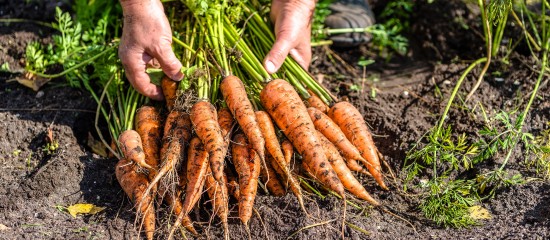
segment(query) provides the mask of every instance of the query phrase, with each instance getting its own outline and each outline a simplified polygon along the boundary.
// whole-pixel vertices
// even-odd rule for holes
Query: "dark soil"
[[[94,135],[95,101],[84,91],[63,86],[64,79],[53,81],[37,93],[11,80],[17,75],[0,73],[0,192],[0,239],[133,239],[137,237],[132,206],[121,190],[114,175],[114,160],[104,158],[92,153],[86,143],[89,135]],[[367,76],[378,81],[361,81],[363,69],[355,64],[361,57],[374,57],[367,46],[350,49],[332,49],[344,59],[332,61],[327,56],[331,51],[321,47],[316,49],[312,70],[338,96],[351,101],[360,108],[375,135],[375,142],[395,172],[399,173],[407,150],[436,123],[458,78],[468,64],[465,60],[476,59],[484,54],[482,38],[475,32],[480,30],[473,10],[459,1],[437,1],[429,5],[419,0],[413,18],[411,30],[411,50],[408,56],[394,56],[390,62],[379,59],[367,69]],[[500,190],[495,198],[483,204],[493,217],[479,226],[463,229],[441,228],[425,219],[417,209],[419,197],[403,193],[400,181],[389,180],[391,192],[382,191],[368,178],[360,177],[370,192],[400,218],[378,209],[358,210],[348,205],[346,212],[346,221],[368,231],[367,235],[346,226],[344,234],[348,239],[550,239],[550,183],[542,181],[532,181]],[[259,215],[254,215],[250,223],[252,239],[282,239],[299,230],[292,238],[301,239],[341,239],[341,218],[344,209],[340,200],[330,196],[322,199],[310,194],[306,207],[312,217],[307,217],[301,210],[293,196],[274,197],[261,193],[254,204]],[[482,104],[488,113],[509,110],[519,102],[526,102],[537,76],[530,68],[535,62],[520,52],[512,54],[510,65],[495,64],[491,70],[503,72],[504,82],[497,82],[489,73],[470,102]],[[51,30],[34,24],[0,24],[0,64],[8,62],[11,70],[20,70],[25,47],[31,41],[50,42]],[[53,20],[55,6],[59,5],[67,9],[66,1],[9,1],[0,3],[0,17],[5,18],[25,18],[49,22]],[[550,120],[549,86],[543,85],[523,130],[536,134],[549,127],[545,124]],[[479,111],[467,111],[456,105],[450,112],[454,130],[475,136],[484,123]],[[192,215],[205,238],[222,239],[221,225],[216,220],[209,224],[209,216],[202,211]],[[75,218],[57,208],[76,203],[92,203],[107,209],[93,216],[79,216]],[[531,176],[535,176],[521,164],[525,158],[522,148],[517,148],[509,165],[509,169]],[[230,232],[233,239],[246,239],[247,235],[233,208],[230,217]],[[43,151],[47,129],[52,128],[55,138],[59,143],[59,150],[50,155]],[[459,95],[464,97],[475,81],[480,68],[468,77]],[[371,88],[377,88],[376,97],[371,97]],[[362,90],[354,90],[353,85],[363,86]],[[494,161],[498,163],[504,156],[497,156]],[[166,226],[166,219],[158,222]],[[443,95],[435,94],[438,88]]]

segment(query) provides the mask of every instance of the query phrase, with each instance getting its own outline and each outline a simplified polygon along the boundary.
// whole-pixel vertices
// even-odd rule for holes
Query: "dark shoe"
[[[338,0],[328,7],[332,12],[325,20],[325,25],[330,29],[365,28],[371,26],[375,23],[374,15],[368,3],[364,0]],[[349,33],[336,34],[328,37],[332,40],[334,46],[345,47],[353,47],[370,41],[372,37],[369,33],[359,32]]]

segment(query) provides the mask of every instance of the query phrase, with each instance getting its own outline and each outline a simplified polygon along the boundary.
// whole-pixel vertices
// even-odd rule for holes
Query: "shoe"
[[[366,0],[338,0],[329,6],[331,13],[325,20],[325,25],[330,29],[364,28],[371,26],[375,23],[375,18],[371,9]],[[369,42],[372,37],[369,33],[359,32],[354,33],[347,33],[337,34],[329,36],[329,39],[333,41],[333,45],[339,47],[352,47]]]

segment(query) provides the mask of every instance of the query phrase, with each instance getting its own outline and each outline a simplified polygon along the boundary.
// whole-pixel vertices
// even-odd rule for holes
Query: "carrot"
[[[260,160],[257,153],[248,146],[248,142],[243,134],[238,134],[233,137],[232,152],[232,158],[239,177],[240,197],[238,205],[239,205],[239,217],[248,230],[248,222],[250,219],[252,214],[253,206],[257,191],[258,179],[260,172]]]
[[[274,195],[275,196],[282,196],[286,194],[286,192],[285,188],[281,182],[279,180],[273,167],[269,164],[268,164],[266,170],[266,168],[262,166],[260,170],[260,176],[262,180],[266,185],[266,186],[270,193]]]
[[[280,167],[276,160],[271,155],[267,154],[266,157],[267,157],[267,161],[271,164],[271,166],[277,175],[281,177],[281,183],[282,183],[285,190],[288,189],[288,180],[285,173]]]
[[[234,76],[226,76],[220,84],[220,90],[228,107],[235,118],[246,136],[248,138],[252,148],[257,152],[264,165],[265,165],[265,142],[256,118],[252,104],[248,98],[244,85],[238,77]]]
[[[188,151],[185,177],[181,177],[186,179],[186,191],[185,198],[180,210],[176,216],[177,217],[171,230],[170,236],[172,236],[173,232],[183,221],[184,223],[193,207],[199,200],[203,190],[204,183],[206,179],[207,167],[209,163],[208,160],[208,154],[203,149],[201,141],[196,137],[191,140]]]
[[[364,160],[359,151],[346,137],[344,133],[336,123],[329,117],[318,109],[310,107],[308,108],[308,112],[314,124],[316,129],[322,133],[325,137],[337,147],[345,158],[362,161],[363,163],[368,164],[365,159]]]
[[[345,162],[339,153],[337,148],[320,132],[318,132],[319,139],[322,143],[323,147],[331,165],[341,181],[345,188],[355,196],[366,201],[375,206],[381,205],[374,199],[370,195],[357,179],[353,175],[347,166]]]
[[[183,205],[184,206],[183,211],[184,215],[188,215],[192,208],[198,201],[202,192],[204,184],[206,177],[207,167],[209,163],[208,158],[208,153],[204,149],[199,139],[195,137],[191,141],[189,148],[187,166],[187,186],[185,199]]]
[[[164,201],[171,207],[171,211],[178,217],[182,215],[183,209],[183,205],[181,201],[181,197],[182,191],[178,189],[170,188],[171,189],[166,189],[165,193]],[[174,232],[176,228],[177,228],[183,223],[184,227],[190,232],[195,235],[198,235],[198,233],[194,227],[190,218],[186,214],[180,218],[182,219],[177,219],[178,225],[174,224],[170,231],[168,239],[171,239]]]
[[[166,119],[166,122],[164,126],[163,137],[162,141],[163,143],[163,148],[166,148],[167,144],[173,139],[177,139],[182,138],[183,142],[187,143],[191,140],[192,136],[192,125],[191,120],[189,114],[183,111],[178,110],[174,110],[169,113]]]
[[[177,98],[177,94],[178,82],[174,81],[170,78],[166,76],[164,76],[161,80],[161,86],[163,94],[165,98],[166,104],[168,111],[172,111],[174,108],[175,103]]]
[[[226,184],[227,180],[225,175],[222,170],[222,174],[221,181],[216,180],[213,176],[213,172],[211,170],[209,165],[207,168],[207,173],[205,185],[206,185],[208,195],[212,203],[213,209],[213,213],[218,216],[221,220],[224,228],[224,238],[229,240],[228,218],[228,214],[229,210],[228,205],[228,190]]]
[[[146,163],[152,167],[149,173],[149,181],[153,178],[156,173],[156,169],[158,168],[159,160],[159,152],[161,141],[161,126],[162,119],[159,112],[155,107],[149,106],[143,106],[137,110],[135,118],[135,129],[139,134],[141,138],[143,143],[143,147],[145,154],[145,159]]]
[[[337,103],[331,107],[328,114],[331,119],[338,125],[345,135],[359,151],[361,155],[368,163],[367,168],[380,187],[385,190],[389,190],[385,184],[381,172],[381,167],[378,155],[378,151],[375,145],[370,132],[360,112],[349,102],[342,101],[342,102]]]
[[[323,153],[322,146],[318,139],[315,128],[305,106],[292,86],[288,82],[278,79],[270,81],[261,92],[260,97],[261,102],[265,109],[270,114],[277,125],[283,132],[302,156],[304,168],[308,171],[325,186],[345,198],[343,185],[330,165],[326,157]]]
[[[217,114],[213,105],[206,101],[199,101],[192,106],[191,113],[191,119],[197,135],[201,140],[205,148],[209,155],[210,166],[213,174],[216,181],[222,181],[224,165],[224,159],[227,152],[227,147],[225,143],[223,135],[218,122]]]
[[[305,213],[306,211],[305,206],[304,206],[302,194],[299,181],[297,181],[291,173],[287,163],[285,160],[281,147],[277,138],[276,132],[271,119],[268,113],[264,111],[256,111],[256,117],[263,136],[265,140],[265,146],[268,152],[274,159],[280,170],[282,170],[282,175],[286,181],[289,185],[294,194],[297,198],[300,205]],[[262,167],[269,169],[269,166]]]
[[[281,146],[285,160],[288,166],[291,166],[291,163],[294,152],[294,148],[292,144],[289,140],[286,139],[282,141]]]
[[[181,215],[182,211],[181,194],[175,194],[171,191],[168,191],[165,198],[164,199],[171,208],[173,213],[177,216]],[[169,235],[168,239],[171,239],[172,237],[173,232],[181,225],[182,225],[191,233],[195,235],[198,235],[198,233],[195,228],[194,229],[193,223],[189,216],[185,215],[180,219],[177,221],[179,221],[178,225],[173,225]]]
[[[146,163],[145,159],[145,155],[142,144],[141,138],[137,132],[133,130],[126,130],[120,134],[118,139],[120,146],[122,152],[125,158],[130,160],[140,166],[148,169],[152,169],[152,167]]]
[[[230,137],[230,133],[233,127],[234,119],[229,109],[225,107],[224,108],[220,108],[217,113],[218,117],[218,121],[220,128],[222,132],[222,136],[223,136],[227,146],[229,145]]]
[[[240,189],[237,178],[236,177],[232,171],[228,168],[226,166],[225,171],[225,173],[227,177],[227,187],[229,192],[235,199],[239,200],[240,198]]]
[[[356,160],[352,159],[346,159],[346,163],[348,168],[352,171],[358,172],[372,177],[372,175],[359,164]]]
[[[155,176],[151,181],[151,185],[148,189],[148,191],[155,188],[157,183],[167,174],[175,169],[176,165],[180,163],[185,156],[185,151],[186,143],[190,140],[191,134],[191,125],[189,115],[182,111],[173,110],[168,116],[165,125],[163,140],[163,145],[161,151],[161,155],[162,165]]]
[[[308,88],[307,92],[310,94],[310,98],[307,99],[308,106],[311,107],[315,108],[326,114],[327,113],[329,109],[327,105],[314,93],[310,90]]]
[[[155,226],[155,212],[151,195],[147,195],[145,190],[149,184],[147,177],[144,174],[137,172],[137,165],[132,164],[132,162],[124,158],[120,159],[115,168],[115,174],[118,181],[124,191],[134,204],[134,206],[137,210],[137,215],[142,217],[143,224],[147,239],[152,240],[154,236]]]

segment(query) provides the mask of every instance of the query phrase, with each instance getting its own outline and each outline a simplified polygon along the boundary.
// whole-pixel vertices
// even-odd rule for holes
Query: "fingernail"
[[[267,62],[266,60],[266,69],[269,73],[273,73],[277,71],[277,70],[273,62],[268,60]]]
[[[171,77],[172,79],[176,81],[180,81],[184,78],[184,74],[180,71],[177,72],[179,73],[177,73]]]

